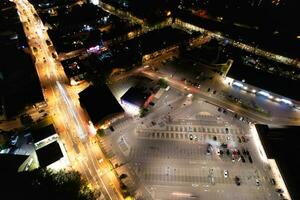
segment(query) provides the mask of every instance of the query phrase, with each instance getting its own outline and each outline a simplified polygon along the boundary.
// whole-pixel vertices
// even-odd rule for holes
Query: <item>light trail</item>
[[[78,117],[76,113],[73,105],[70,101],[64,88],[60,83],[59,81],[56,81],[56,83],[61,94],[64,100],[64,101],[69,109],[67,110],[70,111],[76,123],[76,129],[80,139],[85,142],[86,136],[83,130],[81,125],[80,125]]]

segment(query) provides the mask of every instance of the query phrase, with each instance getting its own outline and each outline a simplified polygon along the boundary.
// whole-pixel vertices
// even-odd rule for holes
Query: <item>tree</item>
[[[160,87],[165,88],[169,87],[168,86],[168,85],[167,81],[163,79],[159,79],[158,81],[158,85],[160,85]]]
[[[97,133],[100,137],[102,137],[106,134],[105,133],[103,129],[99,129],[98,128]]]
[[[92,200],[96,199],[94,192],[88,187],[87,183],[81,176],[79,172],[75,171],[63,171],[55,172],[48,170],[40,168],[31,172],[11,173],[5,173],[6,176],[9,175],[9,179],[1,181],[1,196],[8,197],[12,200],[24,198],[25,194],[28,199],[36,200],[41,199],[46,200],[50,199],[77,200]],[[17,188],[16,192],[12,193],[12,188]]]

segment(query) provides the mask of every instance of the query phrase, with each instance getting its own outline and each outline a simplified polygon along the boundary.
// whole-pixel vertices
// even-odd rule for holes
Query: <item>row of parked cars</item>
[[[240,186],[241,185],[241,181],[240,177],[236,176],[235,176],[234,180],[237,186]],[[256,186],[260,186],[260,180],[256,178],[255,181]]]

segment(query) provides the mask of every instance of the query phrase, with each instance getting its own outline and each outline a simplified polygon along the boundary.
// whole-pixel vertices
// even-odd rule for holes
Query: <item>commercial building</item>
[[[81,105],[87,112],[93,124],[96,126],[100,125],[114,116],[119,114],[123,114],[124,112],[123,108],[121,106],[115,97],[110,90],[107,85],[102,85],[104,86],[89,86],[88,88],[83,91],[79,93],[79,100]]]
[[[0,171],[3,172],[12,172],[14,173],[23,171],[26,165],[27,161],[27,158],[28,160],[29,156],[25,155],[3,154],[0,154]]]
[[[67,160],[63,153],[59,143],[56,141],[53,142],[43,147],[36,150],[37,158],[38,158],[39,166],[43,168],[60,169],[61,167],[59,166],[65,166],[67,162]]]
[[[58,135],[53,125],[51,123],[50,125],[37,129],[33,130],[32,133],[31,133],[35,148],[36,149],[38,149],[58,139],[59,136]]]
[[[124,105],[126,111],[134,115],[139,114],[141,109],[147,107],[147,106],[153,97],[154,96],[150,93],[145,92],[142,88],[132,87],[121,97],[121,101],[122,105]]]
[[[274,174],[275,181],[277,177],[285,182],[281,183],[277,181],[274,185],[276,189],[281,189],[284,191],[282,194],[284,198],[291,199],[300,199],[299,188],[299,184],[300,178],[299,174],[300,162],[298,158],[299,146],[299,140],[300,126],[283,126],[285,127],[263,125],[257,123],[256,128],[258,132],[260,140],[265,150],[267,157],[271,159],[276,163],[278,169]],[[287,190],[284,190],[286,186]]]
[[[272,74],[266,71],[245,65],[241,63],[234,61],[229,70],[227,74],[225,74],[226,77],[225,81],[232,86],[240,89],[263,97],[276,102],[290,106],[296,108],[300,108],[300,97],[298,89],[300,84],[299,80],[288,79],[288,78],[281,76],[277,73]]]

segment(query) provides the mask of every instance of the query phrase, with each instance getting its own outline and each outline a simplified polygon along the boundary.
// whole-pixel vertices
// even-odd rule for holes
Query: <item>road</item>
[[[67,85],[68,79],[65,74],[61,63],[56,60],[57,54],[52,46],[47,45],[46,40],[50,40],[46,30],[40,18],[33,16],[37,14],[33,6],[25,0],[15,1],[20,17],[20,19],[23,24],[25,33],[34,58],[35,58],[35,64],[42,88],[44,97],[49,107],[51,107],[50,113],[53,117],[55,127],[65,145],[72,168],[80,172],[88,181],[94,189],[100,190],[106,199],[123,199],[116,176],[111,172],[110,176],[101,177],[100,173],[105,170],[110,166],[108,162],[105,158],[98,145],[96,138],[91,136],[88,132],[88,117],[81,108],[78,99],[78,92],[81,88],[73,88]]]

